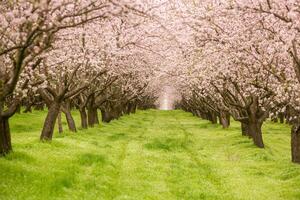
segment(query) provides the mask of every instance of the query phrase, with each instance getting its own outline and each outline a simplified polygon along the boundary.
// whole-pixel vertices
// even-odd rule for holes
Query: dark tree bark
[[[92,95],[89,100],[87,104],[87,108],[88,114],[87,113],[88,119],[88,126],[93,127],[95,126],[93,125],[99,124],[99,121],[97,108],[95,104],[95,97],[96,96]]]
[[[89,106],[88,109],[88,124],[90,127],[94,127],[95,124],[99,124],[98,113],[97,114],[97,109],[93,108],[93,106]]]
[[[138,104],[134,103],[131,108],[130,113],[134,114],[135,112],[136,114],[137,105]]]
[[[49,141],[52,140],[55,124],[58,115],[60,110],[61,105],[57,102],[53,102],[49,107],[49,108],[44,124],[43,129],[41,134],[40,139],[43,140]]]
[[[212,123],[213,124],[217,124],[218,123],[217,114],[214,112],[210,112],[210,120]]]
[[[0,155],[3,156],[7,154],[11,151],[12,151],[11,138],[9,125],[9,121],[8,118],[2,117],[0,117]]]
[[[262,125],[264,123],[257,121],[259,120],[251,121],[250,119],[248,126],[249,129],[248,130],[249,136],[250,134],[252,138],[255,145],[260,148],[264,148],[264,145],[262,135],[262,129],[261,131]]]
[[[107,112],[103,109],[101,109],[102,122],[107,122],[105,123],[109,122],[109,117]]]
[[[291,132],[291,152],[292,162],[296,163],[300,163],[300,124],[299,122],[295,122],[292,127]]]
[[[65,113],[66,120],[68,125],[69,131],[73,132],[77,132],[77,131],[74,119],[72,115],[70,110],[68,109],[66,109],[64,113]]]
[[[132,107],[132,108],[130,112],[132,113],[136,113],[137,106],[136,102]]]
[[[69,101],[65,101],[62,105],[61,110],[64,112],[66,119],[69,130],[69,131],[73,132],[77,132],[76,125],[73,117],[71,111],[71,105]]]
[[[247,123],[241,122],[241,126],[242,134],[243,136],[247,136],[251,137],[250,133],[249,135],[248,124]]]
[[[81,126],[83,129],[87,129],[88,127],[88,120],[86,110],[85,108],[79,108],[80,115],[81,119]]]
[[[280,123],[282,123],[283,125],[284,121],[284,114],[283,113],[279,113],[279,115],[278,115]]]
[[[101,109],[102,119],[103,122],[108,123],[113,120],[116,119],[118,119],[121,115],[120,111],[121,113],[121,111],[117,109],[111,110]]]
[[[136,103],[132,102],[131,102],[126,105],[124,110],[125,114],[129,114],[137,112],[136,111]]]

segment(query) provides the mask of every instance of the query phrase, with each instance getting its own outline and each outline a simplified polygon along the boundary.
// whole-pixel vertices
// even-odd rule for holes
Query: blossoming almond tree
[[[118,9],[109,1],[78,0],[74,1],[66,0],[52,0],[30,1],[23,0],[19,1],[2,1],[0,4],[0,18],[1,22],[0,29],[0,58],[1,62],[0,77],[0,154],[4,155],[12,149],[11,145],[10,132],[8,120],[15,112],[21,99],[22,94],[18,93],[27,87],[28,81],[19,82],[20,76],[25,72],[31,71],[36,69],[43,59],[43,53],[51,47],[55,39],[56,34],[61,30],[84,24],[93,20],[105,18],[111,15],[115,15],[122,11],[122,7]],[[13,97],[13,102],[9,104],[5,104],[6,99]]]

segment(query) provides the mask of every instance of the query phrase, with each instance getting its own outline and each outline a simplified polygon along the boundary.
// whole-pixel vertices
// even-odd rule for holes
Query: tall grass
[[[42,112],[16,115],[11,121],[12,137],[14,152],[4,158],[0,158],[0,199],[6,200],[15,199],[25,200],[72,199],[100,199],[151,199],[172,200],[176,199],[197,200],[202,199],[255,200],[300,199],[300,166],[290,163],[290,131],[288,126],[269,122],[263,127],[266,149],[257,149],[249,139],[241,136],[239,124],[234,122],[229,130],[223,130],[219,125],[212,125],[208,122],[194,117],[190,114],[180,111],[151,111],[139,111],[136,115],[125,116],[120,119],[109,124],[102,124],[98,127],[73,133],[66,131],[61,135],[56,133],[52,143],[43,143],[38,140],[44,118],[46,113]],[[78,126],[79,122],[78,114],[74,113]],[[64,121],[64,128],[67,129]]]

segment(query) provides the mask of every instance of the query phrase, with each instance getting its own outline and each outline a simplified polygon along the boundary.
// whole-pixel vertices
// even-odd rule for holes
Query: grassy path
[[[221,199],[236,200],[271,200],[300,199],[300,166],[291,164],[289,160],[289,127],[285,125],[267,123],[264,127],[264,137],[267,149],[258,149],[253,146],[251,141],[240,136],[239,124],[234,122],[230,129],[224,130],[217,125],[212,125],[208,122],[194,117],[190,114],[180,111],[151,111],[139,111],[136,115],[125,116],[120,119],[93,129],[81,130],[76,134],[68,133],[57,135],[51,144],[38,142],[38,138],[43,118],[46,113],[36,113],[25,115],[17,115],[12,121],[14,152],[5,158],[0,158],[0,199],[6,200],[65,199],[80,200],[85,199],[148,200],[192,200],[207,199],[216,200]],[[78,122],[78,115],[74,114]]]

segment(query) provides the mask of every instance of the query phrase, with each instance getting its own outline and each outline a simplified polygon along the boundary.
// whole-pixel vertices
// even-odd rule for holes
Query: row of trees
[[[264,148],[261,126],[270,116],[274,121],[278,119],[282,122],[286,119],[288,123],[292,124],[291,137],[291,154],[293,162],[300,163],[300,125],[299,121],[300,101],[300,59],[299,55],[300,35],[300,1],[263,0],[265,1],[237,0],[238,1],[203,1],[196,3],[184,4],[187,9],[180,14],[185,16],[184,23],[191,34],[189,45],[193,48],[185,62],[187,67],[181,69],[180,79],[178,86],[182,92],[182,99],[180,106],[200,117],[211,120],[215,124],[218,117],[224,128],[230,126],[230,116],[241,123],[242,134],[251,138],[257,147]]]
[[[136,0],[119,1],[115,0],[17,0],[13,1],[1,1],[0,8],[0,154],[4,155],[11,151],[9,120],[22,105],[27,113],[33,107],[47,106],[48,110],[40,140],[52,140],[54,125],[60,118],[61,113],[65,113],[70,131],[77,131],[70,110],[75,107],[80,111],[82,129],[98,124],[97,110],[101,111],[103,121],[108,122],[119,117],[123,114],[134,112],[137,107],[142,108],[152,107],[163,84],[176,86],[182,97],[180,107],[215,123],[218,117],[224,128],[230,126],[230,116],[240,122],[242,134],[252,138],[255,145],[260,148],[264,147],[261,127],[267,118],[285,120],[292,124],[292,161],[300,164],[300,56],[298,51],[300,43],[300,3],[296,0],[235,0],[169,1],[151,0],[144,1]]]
[[[48,112],[39,139],[48,141],[52,139],[56,121],[60,132],[62,131],[61,121],[61,113],[65,114],[70,131],[76,132],[76,126],[71,113],[71,108],[78,108],[81,118],[81,127],[85,129],[99,123],[97,110],[101,111],[102,121],[109,122],[125,114],[133,113],[137,108],[144,109],[154,106],[157,90],[156,82],[157,74],[153,69],[159,59],[156,58],[151,45],[155,39],[151,35],[155,30],[155,25],[149,26],[153,21],[146,12],[151,13],[151,8],[147,3],[143,7],[136,1],[91,0],[43,0],[38,1],[18,0],[14,1],[1,1],[0,6],[0,139],[0,155],[5,155],[12,150],[9,120],[21,107],[25,107],[25,112],[31,112],[32,108],[42,109],[46,106]]]

